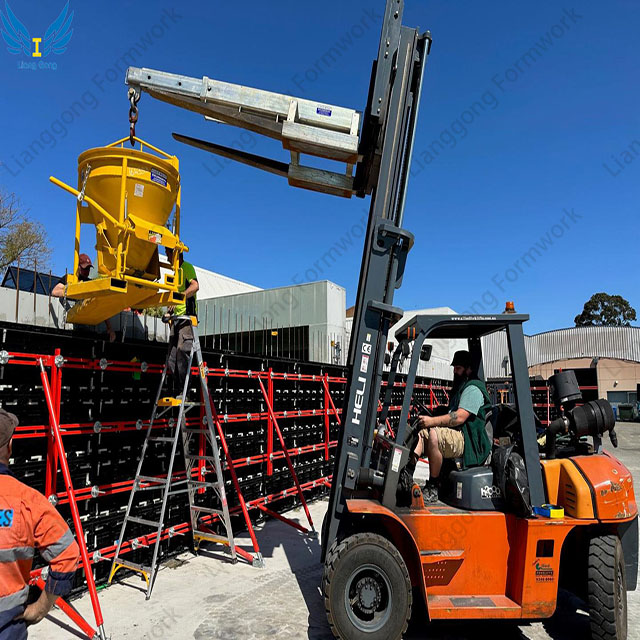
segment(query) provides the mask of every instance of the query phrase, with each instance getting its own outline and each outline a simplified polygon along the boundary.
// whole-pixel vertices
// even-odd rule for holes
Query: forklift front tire
[[[411,614],[412,600],[412,590],[409,575],[403,558],[394,545],[384,537],[373,533],[359,533],[334,543],[326,556],[323,578],[323,592],[328,620],[334,635],[342,640],[399,640],[406,631]]]
[[[589,544],[588,567],[588,601],[592,640],[627,640],[627,594],[625,574],[625,565],[622,545],[618,537],[614,535],[605,535],[592,538]]]

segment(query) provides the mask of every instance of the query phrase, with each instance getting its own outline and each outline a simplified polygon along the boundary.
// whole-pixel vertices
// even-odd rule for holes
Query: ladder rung
[[[132,562],[123,560],[118,557],[114,558],[115,563],[125,568],[136,571],[140,572],[151,573],[151,567],[150,567]]]
[[[159,442],[171,442],[175,441],[173,437],[165,437],[153,436],[148,438],[148,441]]]
[[[189,482],[190,486],[208,487],[212,487],[215,488],[219,490],[219,483],[215,482],[208,482],[192,480]]]
[[[195,510],[201,512],[218,515],[222,517],[224,514],[222,510],[207,507],[203,507],[196,505],[192,505],[190,509]]]
[[[211,430],[207,429],[190,429],[184,428],[182,429],[183,433],[194,434],[209,434]]]
[[[157,483],[159,484],[166,485],[167,481],[167,478],[140,475],[137,478],[138,481]]]
[[[183,403],[182,398],[170,397],[163,397],[158,400],[157,406],[166,407],[174,407],[179,406]]]
[[[194,530],[193,533],[194,538],[207,541],[214,542],[225,545],[230,546],[230,542],[228,538],[214,534],[204,532],[198,530]]]
[[[182,398],[165,397],[160,399],[157,406],[166,407],[177,407],[181,405],[188,407],[200,406],[204,403],[197,401],[187,401],[183,402]]]
[[[184,457],[190,460],[202,460],[207,461],[214,462],[216,461],[215,457],[211,456],[207,456],[193,455],[189,454]]]
[[[146,519],[130,516],[127,520],[129,522],[133,522],[151,527],[158,528],[162,523]]]

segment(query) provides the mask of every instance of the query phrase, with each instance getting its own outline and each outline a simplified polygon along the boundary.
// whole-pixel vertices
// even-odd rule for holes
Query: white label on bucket
[[[136,183],[134,189],[134,196],[139,197],[143,197],[144,193],[144,185],[142,184]]]
[[[402,454],[402,450],[398,448],[397,447],[394,451],[392,461],[392,470],[393,472],[397,472],[399,468],[400,463]]]
[[[152,168],[150,172],[150,176],[152,181],[162,185],[166,187],[167,185],[167,175],[162,172],[154,168]]]

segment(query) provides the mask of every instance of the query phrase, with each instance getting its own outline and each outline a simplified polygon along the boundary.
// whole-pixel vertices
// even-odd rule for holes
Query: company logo
[[[536,582],[552,582],[554,579],[554,570],[549,564],[540,562],[538,559],[535,563],[535,568]]]
[[[364,400],[364,396],[367,382],[365,377],[359,376],[357,381],[363,386],[360,388],[356,388],[356,393],[354,403],[353,416],[351,422],[356,425],[360,425],[360,416],[362,412],[362,407]]]
[[[356,391],[353,410],[353,415],[351,419],[351,424],[360,425],[360,417],[362,413],[362,406],[364,402],[365,391],[367,384],[367,377],[359,376],[357,382],[362,385],[361,388],[356,388]],[[366,336],[366,342],[362,343],[361,348],[362,356],[360,366],[360,372],[365,373],[367,372],[369,361],[369,355],[371,352],[371,335],[369,332]]]
[[[7,509],[5,510],[0,510],[0,527],[4,528],[8,528],[12,527],[13,523],[14,511],[13,509]]]
[[[502,497],[502,492],[499,486],[492,486],[486,485],[483,487],[481,487],[481,499],[485,499],[500,498]]]
[[[65,52],[73,33],[71,26],[74,15],[73,11],[69,14],[69,2],[67,2],[57,18],[50,24],[45,33],[32,37],[28,29],[18,18],[12,10],[7,1],[5,1],[5,9],[6,15],[0,11],[0,30],[9,52],[13,55],[22,55],[29,58],[29,62],[22,60],[18,63],[18,69],[40,69],[57,70],[57,62],[46,62],[42,60],[52,54],[59,55]]]

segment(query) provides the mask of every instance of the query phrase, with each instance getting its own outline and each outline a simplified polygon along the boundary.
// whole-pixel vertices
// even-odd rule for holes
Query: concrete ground
[[[134,577],[99,593],[107,634],[114,640],[145,640],[160,639],[185,640],[260,640],[277,636],[278,640],[330,640],[333,636],[329,630],[319,589],[321,573],[319,540],[307,537],[278,521],[271,521],[258,528],[257,533],[266,564],[265,569],[255,569],[242,562],[232,566],[223,555],[215,554],[194,556],[187,553],[163,566],[150,601],[145,601],[141,581]],[[509,622],[425,623],[420,607],[414,606],[414,616],[407,635],[409,639],[428,638],[432,640],[468,640],[495,635],[506,640],[565,640],[590,637],[588,617],[578,601],[561,591],[557,614],[546,622],[517,626]],[[636,485],[640,487],[640,424],[620,423],[617,428],[620,445],[616,453],[633,473]],[[30,630],[30,640],[74,639],[83,636],[70,628],[64,615],[55,609],[46,620]],[[629,593],[629,640],[640,640],[640,591]],[[321,525],[328,502],[324,500],[311,505],[311,513],[317,528]],[[93,620],[88,595],[73,603],[88,620]],[[298,510],[287,515],[304,523],[304,511]],[[250,550],[249,538],[240,536],[238,543]]]

